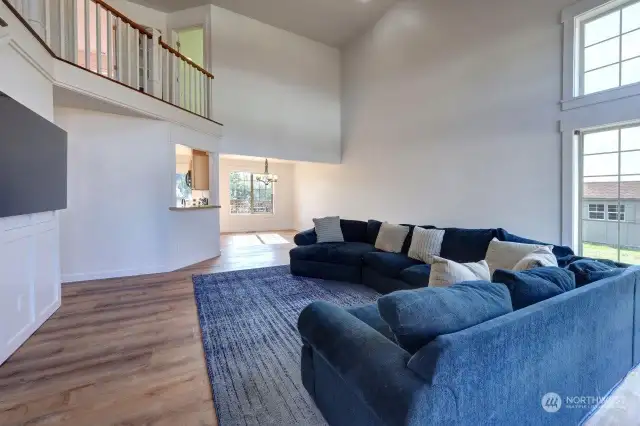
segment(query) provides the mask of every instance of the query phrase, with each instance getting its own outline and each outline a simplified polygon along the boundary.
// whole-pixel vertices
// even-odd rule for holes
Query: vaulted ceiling
[[[331,46],[339,47],[348,42],[382,17],[383,15],[397,0],[132,0],[135,2],[167,12],[171,12],[201,5],[212,4],[255,19],[265,23],[303,36]]]

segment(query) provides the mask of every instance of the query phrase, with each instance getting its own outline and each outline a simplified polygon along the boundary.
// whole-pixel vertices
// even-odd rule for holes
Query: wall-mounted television
[[[4,93],[0,91],[0,217],[6,217],[66,209],[67,205],[67,136],[66,132]]]

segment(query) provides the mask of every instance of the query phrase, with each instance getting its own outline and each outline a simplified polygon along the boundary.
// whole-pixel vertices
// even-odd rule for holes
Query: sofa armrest
[[[297,246],[305,246],[315,244],[317,241],[317,235],[314,229],[310,229],[299,233],[294,236],[294,241]]]
[[[411,355],[378,332],[343,309],[327,302],[315,302],[305,308],[299,317],[298,328],[305,343],[326,361],[348,386],[379,418],[385,425],[432,424],[444,424],[429,420],[437,419],[441,421],[449,416],[455,415],[454,403],[446,389],[437,391],[407,367]]]

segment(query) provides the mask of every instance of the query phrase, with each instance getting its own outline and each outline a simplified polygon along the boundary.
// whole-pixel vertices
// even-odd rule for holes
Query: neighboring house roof
[[[584,184],[583,198],[588,199],[618,199],[619,194],[621,199],[640,199],[640,181],[634,181],[632,182],[611,182],[588,182]]]

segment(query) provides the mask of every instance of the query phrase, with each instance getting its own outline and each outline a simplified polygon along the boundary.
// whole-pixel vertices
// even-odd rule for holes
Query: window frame
[[[605,221],[608,213],[607,209],[607,205],[604,203],[595,202],[597,203],[588,203],[587,212],[588,220]],[[601,212],[602,218],[597,217]],[[598,210],[600,206],[602,206],[602,210]],[[596,217],[592,217],[592,213],[594,213]],[[592,206],[596,207],[592,210]]]
[[[625,203],[616,203],[614,204],[607,204],[607,212],[606,210],[607,221],[616,222],[626,222],[626,215],[627,211]],[[611,215],[615,215],[616,219],[611,219]],[[616,211],[611,211],[612,206]]]
[[[561,19],[564,27],[563,80],[563,99],[561,103],[563,111],[633,96],[640,95],[640,82],[634,83],[584,95],[584,52],[585,48],[584,41],[584,25],[606,15],[633,5],[640,2],[640,0],[581,0],[563,10]],[[622,56],[619,61],[620,66],[619,73],[622,73]],[[621,38],[625,34],[620,27],[620,33],[617,37]]]
[[[250,184],[250,188],[249,213],[234,213],[232,210],[231,203],[233,200],[230,193],[231,189],[231,183],[229,186],[229,197],[230,203],[229,214],[233,216],[271,216],[275,215],[275,183],[272,183],[271,200],[271,212],[254,212],[255,197],[254,184],[257,176],[264,175],[264,173],[255,173],[247,171],[236,171],[229,172],[229,183],[230,183],[231,175],[235,173],[240,173],[249,174],[250,178],[249,180]]]

